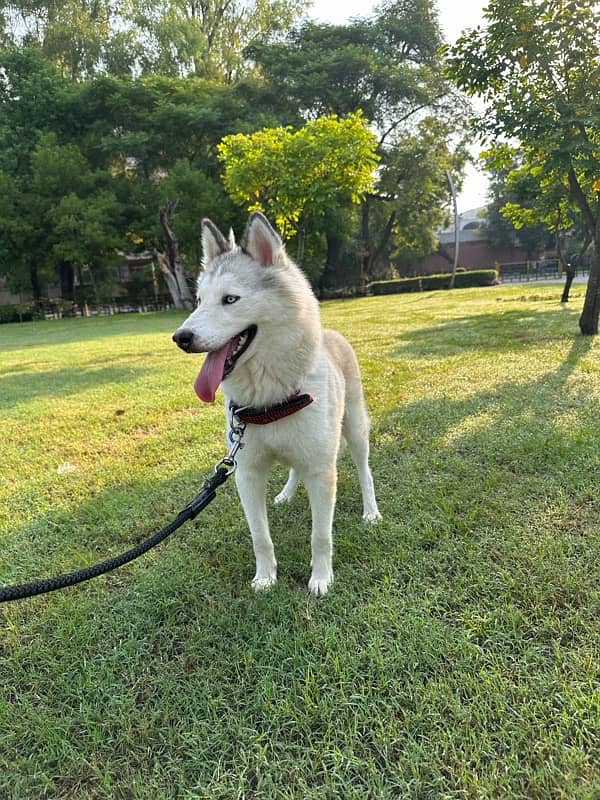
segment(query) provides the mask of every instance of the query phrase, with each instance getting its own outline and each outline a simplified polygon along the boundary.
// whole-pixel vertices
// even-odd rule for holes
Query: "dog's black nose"
[[[182,328],[177,330],[174,334],[172,338],[175,343],[183,350],[188,351],[192,343],[194,335],[193,331],[189,329]]]

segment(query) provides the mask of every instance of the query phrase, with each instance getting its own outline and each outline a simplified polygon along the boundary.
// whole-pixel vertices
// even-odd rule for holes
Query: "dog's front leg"
[[[310,592],[317,596],[326,594],[333,580],[332,559],[332,529],[336,495],[337,476],[335,463],[325,470],[306,477],[305,484],[308,493],[312,515],[312,534],[311,538],[312,558],[312,572],[308,587]]]
[[[266,504],[266,493],[268,468],[257,468],[256,464],[251,471],[240,465],[236,473],[236,482],[238,491],[249,527],[251,532],[256,562],[256,573],[251,586],[257,591],[265,589],[271,586],[276,582],[277,574],[277,567],[272,540],[269,531]]]

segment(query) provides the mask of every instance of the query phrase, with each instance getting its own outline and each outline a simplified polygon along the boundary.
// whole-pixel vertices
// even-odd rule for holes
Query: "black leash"
[[[213,476],[205,480],[201,492],[181,510],[173,521],[152,536],[123,553],[92,566],[50,578],[0,588],[0,603],[27,598],[75,585],[99,576],[122,566],[136,559],[156,546],[181,527],[186,521],[194,519],[216,496],[216,490],[236,469],[235,455],[242,446],[242,438],[247,424],[268,424],[295,413],[314,401],[312,395],[296,392],[290,399],[268,408],[239,407],[230,404],[230,429],[228,435],[230,447],[228,455],[215,466],[215,472]]]
[[[228,455],[215,466],[215,475],[206,479],[199,494],[182,509],[174,520],[157,533],[125,552],[115,557],[107,559],[95,565],[72,572],[49,578],[12,586],[0,587],[0,603],[22,599],[64,588],[83,582],[106,573],[136,559],[160,543],[183,525],[186,521],[194,519],[216,496],[216,489],[223,484],[236,468],[235,455],[242,445],[241,441],[245,427],[243,423],[231,428],[229,433],[230,449]]]
[[[0,602],[5,602],[22,599],[64,588],[86,581],[115,569],[139,557],[160,543],[178,529],[187,521],[195,518],[216,496],[216,488],[224,483],[230,473],[224,466],[216,471],[214,476],[206,480],[200,493],[183,509],[179,513],[175,519],[161,530],[129,550],[115,557],[107,559],[95,565],[72,572],[49,578],[12,586],[0,587]]]

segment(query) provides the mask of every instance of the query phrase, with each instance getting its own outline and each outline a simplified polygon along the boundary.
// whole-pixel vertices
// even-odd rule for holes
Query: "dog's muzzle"
[[[175,343],[184,351],[189,352],[191,348],[194,337],[194,333],[192,330],[185,328],[179,328],[174,334],[172,338]]]

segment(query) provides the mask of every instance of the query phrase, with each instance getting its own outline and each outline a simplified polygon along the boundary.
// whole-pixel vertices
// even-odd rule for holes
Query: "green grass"
[[[336,583],[326,599],[308,597],[310,519],[304,493],[270,515],[281,575],[273,591],[256,596],[248,586],[254,570],[251,545],[232,481],[207,511],[142,560],[81,587],[0,607],[0,799],[33,800],[37,798],[231,800],[388,800],[403,798],[600,798],[600,498],[600,342],[576,335],[583,290],[578,288],[568,310],[558,304],[559,286],[461,290],[323,304],[323,320],[352,339],[361,361],[373,424],[371,460],[384,521],[377,527],[363,527],[356,477],[347,455],[342,456],[335,533]],[[177,352],[169,338],[180,317],[166,314],[32,323],[0,327],[0,584],[68,571],[124,550],[170,520],[224,453],[222,408],[199,405],[191,388],[200,361]],[[273,474],[271,496],[285,477],[280,469]]]

